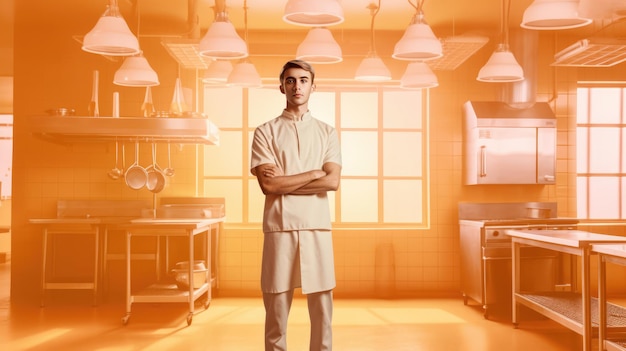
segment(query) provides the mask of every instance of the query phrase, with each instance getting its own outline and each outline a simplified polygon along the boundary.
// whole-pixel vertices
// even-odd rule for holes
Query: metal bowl
[[[65,108],[61,107],[63,108],[50,109],[46,111],[49,115],[54,116],[74,116],[75,114],[75,109]]]
[[[183,262],[178,262],[175,267],[171,272],[176,282],[178,288],[185,291],[189,289],[189,264],[188,260]],[[194,289],[197,289],[203,286],[208,280],[208,270],[205,265],[204,261],[194,261],[193,267],[193,277]]]

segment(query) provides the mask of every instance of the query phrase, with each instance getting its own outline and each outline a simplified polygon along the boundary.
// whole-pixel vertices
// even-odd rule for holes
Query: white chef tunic
[[[279,258],[264,251],[262,276],[261,281],[263,292],[281,292],[301,285],[304,293],[328,290],[335,286],[334,272],[325,272],[326,269],[334,270],[333,259],[330,213],[327,193],[308,195],[281,195],[267,194],[265,200],[263,229],[267,243],[281,250],[281,263],[277,262]],[[263,164],[274,164],[280,168],[285,175],[296,174],[316,169],[322,169],[323,163],[332,162],[341,165],[341,152],[336,130],[331,126],[312,117],[310,112],[305,113],[300,121],[295,120],[290,113],[284,111],[280,116],[265,123],[256,128],[252,144],[251,169]],[[280,232],[294,232],[301,238],[289,239],[275,236]],[[287,266],[284,261],[285,257],[300,260]],[[271,276],[292,276],[286,282]],[[293,271],[294,265],[301,267],[301,283],[300,275]],[[312,242],[314,245],[302,245],[303,242]],[[294,247],[286,242],[296,243]]]

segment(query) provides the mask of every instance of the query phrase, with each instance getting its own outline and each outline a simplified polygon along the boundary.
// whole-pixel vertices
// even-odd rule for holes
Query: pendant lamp
[[[392,80],[391,73],[382,60],[376,53],[375,48],[375,42],[374,23],[375,17],[380,9],[381,0],[378,0],[378,5],[371,3],[368,7],[372,16],[370,30],[371,34],[370,51],[367,57],[363,59],[357,69],[355,76],[355,80],[376,82]]]
[[[230,74],[233,69],[232,63],[228,60],[216,60],[211,62],[202,79],[203,83],[208,84],[225,84]]]
[[[524,77],[523,70],[515,58],[513,54],[509,49],[508,30],[508,10],[510,8],[506,4],[510,5],[510,0],[502,0],[501,33],[503,40],[498,46],[485,65],[480,70],[477,77],[477,81],[488,82],[502,83],[523,81]]]
[[[140,52],[138,40],[136,36],[132,33],[126,22],[120,13],[117,0],[110,0],[106,10],[91,31],[84,36],[82,50],[92,53],[113,56],[129,56],[137,54]]]
[[[539,30],[556,30],[576,28],[588,25],[593,22],[592,19],[584,18],[579,15],[579,0],[535,0],[524,12],[521,27],[528,29]]]
[[[215,5],[216,16],[214,21],[210,26],[206,34],[201,40],[199,44],[199,55],[216,59],[240,59],[248,56],[248,50],[245,42],[237,33],[234,27],[228,18],[228,15],[226,11],[225,0],[216,0]]]
[[[248,88],[254,88],[262,86],[262,80],[255,67],[252,63],[245,61],[235,65],[232,71],[229,75],[227,81],[227,86],[236,86]]]
[[[315,27],[336,25],[342,23],[344,19],[343,9],[337,0],[288,0],[284,10],[283,20],[288,23],[298,25]]]
[[[135,56],[127,57],[119,69],[115,73],[113,83],[120,86],[141,87],[156,86],[160,84],[157,73],[152,68],[145,57],[141,54]]]
[[[416,12],[411,21],[403,36],[395,46],[392,56],[394,59],[415,61],[416,60],[429,60],[439,58],[443,56],[443,51],[441,42],[434,34],[430,26],[426,23],[424,14],[422,8],[424,0],[420,0],[416,6]]]
[[[341,48],[334,39],[330,30],[324,27],[315,27],[310,29],[303,42],[297,48],[296,58],[311,63],[326,64],[337,63],[343,61]]]
[[[401,88],[408,89],[421,89],[437,87],[438,85],[438,80],[436,75],[432,71],[426,62],[420,61],[415,61],[408,64],[407,68],[401,79],[400,84]]]
[[[236,86],[250,88],[261,87],[262,83],[261,79],[254,65],[246,59],[242,62],[235,65],[231,72],[228,76],[227,81],[227,86]],[[244,0],[244,30],[245,42],[247,43],[248,36],[247,15],[247,0]]]

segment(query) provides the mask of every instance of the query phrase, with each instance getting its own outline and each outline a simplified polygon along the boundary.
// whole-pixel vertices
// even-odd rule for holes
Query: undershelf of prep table
[[[578,293],[566,292],[556,292],[552,293],[515,293],[515,301],[522,304],[543,315],[561,324],[571,330],[582,335],[583,331],[582,316],[582,295]],[[610,332],[626,331],[626,308],[612,303],[607,303],[607,327]],[[597,330],[599,324],[598,309],[598,299],[592,296],[591,301],[591,323],[594,330]]]
[[[606,351],[626,351],[626,339],[622,339],[618,340],[605,340],[604,342],[604,346],[606,349]]]
[[[164,283],[156,283],[135,293],[130,295],[130,303],[189,303],[189,290],[180,290],[176,284]],[[192,300],[194,301],[198,299],[210,289],[210,283],[206,283],[194,290]]]

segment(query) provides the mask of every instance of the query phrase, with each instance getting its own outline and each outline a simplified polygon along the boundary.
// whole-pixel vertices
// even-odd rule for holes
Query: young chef
[[[300,287],[307,298],[311,327],[310,351],[332,350],[332,331],[331,327],[333,306],[332,290],[335,286],[334,260],[331,231],[330,213],[327,192],[337,190],[340,182],[341,164],[341,152],[337,134],[334,128],[314,118],[308,109],[309,97],[315,88],[313,68],[306,62],[299,60],[290,60],[284,65],[280,74],[280,91],[286,96],[286,106],[281,115],[257,127],[254,133],[251,158],[251,173],[257,177],[259,185],[266,197],[263,220],[264,241],[262,262],[261,285],[266,313],[265,326],[265,350],[287,350],[286,336],[287,322],[295,288]]]

